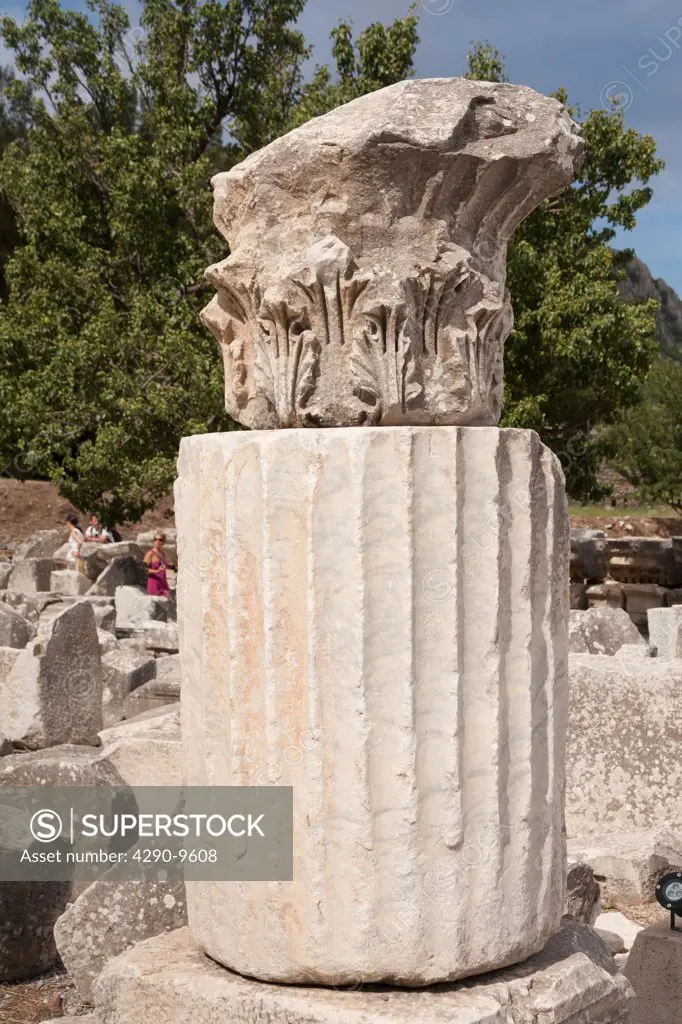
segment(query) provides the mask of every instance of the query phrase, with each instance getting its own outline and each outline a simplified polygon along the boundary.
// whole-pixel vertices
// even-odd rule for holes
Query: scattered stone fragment
[[[179,652],[179,641],[177,623],[147,623],[144,629],[144,644],[147,649],[160,652],[175,653]]]
[[[168,883],[133,880],[122,882],[108,881],[105,875],[86,889],[75,902],[68,906],[55,925],[55,937],[60,956],[83,1001],[87,1003],[92,1001],[92,984],[109,961],[142,940],[186,926],[187,912],[183,882]]]
[[[603,579],[606,573],[606,562],[607,564],[605,534],[601,531],[587,529],[571,528],[571,578],[575,581],[598,581]]]
[[[71,892],[71,882],[9,882],[0,880],[0,982],[14,982],[39,975],[54,966],[58,955],[53,933],[55,922],[64,911]],[[102,760],[100,749],[67,746],[27,753],[11,754],[0,759],[0,800],[3,787],[12,786],[122,785],[122,780],[109,764]]]
[[[79,745],[61,745],[42,750],[13,753],[0,761],[0,787],[37,786],[59,787],[74,786],[118,786],[126,784],[108,760],[102,757],[102,748]]]
[[[661,876],[669,871],[682,870],[682,836],[676,835],[674,827],[666,826],[639,831],[631,829],[610,833],[593,840],[570,839],[568,845],[570,854],[576,856],[590,866],[599,882],[605,899],[609,902],[638,904],[655,901],[655,885]]]
[[[589,864],[582,861],[568,860],[565,915],[592,926],[601,911],[600,886],[595,879],[593,870]]]
[[[21,648],[25,647],[29,639],[29,625],[26,619],[18,613],[8,604],[0,603],[0,646],[4,647]]]
[[[582,611],[571,610],[569,614],[569,651],[574,654],[615,655],[624,644],[640,646],[646,651],[646,643],[626,611],[619,608],[599,606]]]
[[[40,530],[17,546],[13,556],[13,562],[18,562],[27,558],[53,558],[60,547],[64,544],[65,528]]]
[[[40,975],[55,965],[58,955],[53,933],[54,924],[65,908],[71,889],[71,881],[51,882],[40,881],[18,882],[0,881],[0,983],[20,981]]]
[[[648,615],[649,643],[652,654],[661,660],[670,660],[682,657],[682,603],[668,608],[649,608]]]
[[[20,654],[21,648],[15,647],[0,647],[0,730],[2,730],[3,717],[2,702],[3,689],[4,683]]]
[[[90,585],[87,591],[88,596],[114,596],[117,588],[125,586],[138,587],[145,582],[145,573],[142,561],[128,555],[124,555],[109,561],[94,583]]]
[[[678,821],[682,788],[682,660],[661,661],[657,658],[616,658],[573,654],[569,660],[569,718],[567,744],[566,826],[569,837],[602,836],[608,832],[640,830],[665,826],[668,821]]]
[[[165,621],[167,613],[166,608],[166,599],[149,595],[139,588],[130,586],[119,586],[115,594],[116,620],[116,628],[123,630],[140,629],[152,620],[159,621]]]
[[[86,593],[90,585],[88,578],[81,573],[74,570],[65,569],[52,571],[50,578],[50,591],[61,595],[76,596],[82,595]]]
[[[621,659],[645,659],[651,657],[651,651],[647,645],[639,643],[626,643],[616,651],[614,657]]]
[[[103,721],[105,729],[124,718],[124,703],[131,693],[154,678],[156,671],[156,662],[154,658],[130,648],[111,650],[104,655],[102,661],[103,683]],[[148,710],[140,707],[139,711]]]
[[[103,605],[93,604],[93,610],[98,631],[102,629],[115,634],[116,613],[114,605]]]
[[[144,712],[167,706],[180,701],[180,682],[164,681],[157,679],[152,679],[130,693],[124,703],[124,717],[131,718]]]
[[[181,786],[183,781],[182,774],[183,760],[180,741],[180,710],[176,707],[149,712],[101,731],[102,755],[130,786]]]
[[[589,608],[603,607],[618,608],[624,608],[624,597],[621,583],[600,583],[588,587],[586,591],[586,595]]]
[[[580,582],[570,582],[570,608],[574,610],[583,610],[587,608],[587,589],[584,583]]]
[[[652,584],[623,584],[623,591],[626,611],[636,626],[647,627],[647,614],[649,610],[663,607],[666,602],[667,591],[664,587]]]
[[[1,726],[8,739],[34,749],[66,743],[93,744],[97,742],[97,733],[102,725],[102,679],[100,650],[93,611],[88,602],[78,602],[66,608],[46,629],[44,633],[20,653],[2,685]]]
[[[596,918],[595,927],[598,933],[606,932],[617,936],[622,944],[622,948],[613,950],[614,954],[631,950],[637,934],[643,930],[641,926],[625,917],[621,912],[610,911],[601,914]]]
[[[27,558],[12,564],[12,570],[8,584],[8,590],[25,595],[50,591],[50,580],[54,561],[50,558]]]
[[[100,651],[103,656],[113,651],[118,650],[119,645],[116,636],[111,631],[105,630],[97,629],[97,634],[100,647]]]

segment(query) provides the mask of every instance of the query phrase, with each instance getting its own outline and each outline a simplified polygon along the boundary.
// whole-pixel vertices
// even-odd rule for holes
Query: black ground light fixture
[[[656,896],[657,900],[662,907],[670,911],[671,917],[671,930],[682,932],[682,928],[677,928],[675,922],[676,916],[682,918],[682,872],[677,872],[664,875],[656,885]]]

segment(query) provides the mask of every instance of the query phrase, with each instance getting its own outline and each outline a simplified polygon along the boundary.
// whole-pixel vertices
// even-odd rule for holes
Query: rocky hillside
[[[622,296],[630,301],[643,301],[653,298],[659,303],[658,322],[658,332],[661,350],[664,354],[682,362],[682,301],[675,291],[662,279],[654,279],[645,263],[635,256],[626,268],[627,276],[619,285]]]

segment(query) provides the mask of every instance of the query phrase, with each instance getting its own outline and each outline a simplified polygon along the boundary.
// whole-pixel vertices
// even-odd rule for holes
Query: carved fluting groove
[[[222,434],[183,439],[176,495],[180,550],[180,623],[183,658],[183,737],[189,783],[217,785],[287,784],[295,786],[295,880],[290,883],[188,883],[189,924],[200,945],[214,958],[239,972],[266,980],[331,984],[383,981],[412,986],[467,976],[520,961],[541,948],[559,923],[563,905],[563,770],[567,683],[568,525],[562,474],[557,461],[532,432],[491,428],[403,427]]]
[[[226,407],[235,418],[252,428],[418,424],[496,424],[500,414],[503,345],[513,323],[505,282],[507,242],[516,225],[544,199],[569,185],[581,160],[582,141],[563,106],[524,87],[453,79],[405,81],[361,98],[293,131],[214,179],[216,224],[230,244],[231,256],[206,271],[218,293],[201,315],[221,345],[225,363]]]

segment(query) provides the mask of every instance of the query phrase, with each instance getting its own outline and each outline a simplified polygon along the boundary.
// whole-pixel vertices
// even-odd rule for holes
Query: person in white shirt
[[[84,541],[83,533],[80,529],[77,517],[72,513],[67,516],[67,522],[70,532],[68,543],[68,548],[66,556],[67,568],[84,573],[84,561],[81,554],[81,548]]]
[[[111,534],[99,521],[97,515],[93,514],[90,518],[90,523],[85,532],[85,541],[91,543],[113,543],[113,538]]]

